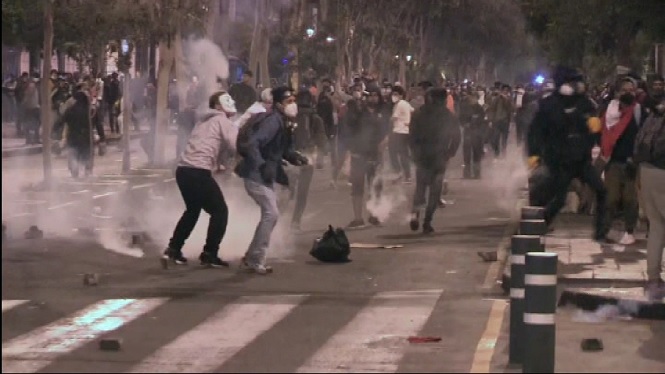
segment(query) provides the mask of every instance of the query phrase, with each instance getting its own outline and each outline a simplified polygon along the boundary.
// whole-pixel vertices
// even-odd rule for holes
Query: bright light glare
[[[538,75],[535,79],[535,82],[540,85],[541,84],[543,84],[545,79],[542,75]]]

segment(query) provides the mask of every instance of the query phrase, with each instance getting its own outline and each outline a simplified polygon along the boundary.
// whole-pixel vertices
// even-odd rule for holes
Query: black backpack
[[[331,225],[321,238],[316,239],[310,252],[311,255],[318,260],[323,262],[342,263],[350,261],[348,257],[350,254],[350,243],[344,231],[340,228],[334,229]]]
[[[239,130],[236,142],[236,148],[239,155],[243,157],[247,157],[249,144],[249,140],[251,135],[256,132],[258,128],[265,118],[266,118],[272,113],[265,112],[254,114],[250,117],[243,127]]]

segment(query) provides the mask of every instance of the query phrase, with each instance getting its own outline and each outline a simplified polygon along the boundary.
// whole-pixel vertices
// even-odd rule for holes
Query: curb
[[[5,158],[18,156],[39,154],[42,153],[43,145],[34,145],[32,146],[18,147],[6,149],[2,149],[2,158]],[[106,139],[106,144],[112,144],[119,143],[122,139],[122,137],[115,137]],[[140,133],[134,133],[130,134],[130,140],[138,139],[142,137],[147,133],[142,132]]]

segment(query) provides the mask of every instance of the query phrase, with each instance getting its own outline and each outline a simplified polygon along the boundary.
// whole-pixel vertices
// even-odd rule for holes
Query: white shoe
[[[621,239],[619,243],[623,245],[631,245],[635,243],[636,241],[634,236],[633,235],[626,232]]]

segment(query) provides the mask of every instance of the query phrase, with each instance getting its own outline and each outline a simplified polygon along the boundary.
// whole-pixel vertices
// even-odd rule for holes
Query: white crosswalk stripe
[[[369,372],[392,373],[397,371],[399,362],[408,343],[405,338],[418,333],[428,319],[442,291],[436,290],[431,292],[413,293],[387,292],[378,294],[341,331],[336,334],[322,347],[315,354],[307,363],[298,369],[298,373],[329,372],[341,372],[348,373]]]
[[[2,311],[3,313],[16,307],[23,304],[28,302],[28,300],[2,300]]]
[[[125,363],[121,371],[134,372],[176,372],[180,373],[213,372],[221,367],[258,338],[274,328],[276,333],[297,320],[292,320],[277,328],[277,324],[298,309],[309,314],[313,309],[303,303],[311,295],[273,295],[269,296],[246,296],[235,299],[210,315],[197,325],[170,337],[168,341],[155,340],[154,350]],[[396,372],[408,346],[407,337],[420,332],[432,313],[443,290],[377,293],[363,306],[359,306],[353,318],[330,336],[322,337],[312,349],[313,353],[300,368],[292,367],[299,372],[374,372],[389,373]],[[136,320],[139,324],[146,314],[163,305],[166,309],[157,313],[167,312],[172,303],[166,298],[146,299],[112,299],[100,301],[61,319],[4,342],[2,346],[2,371],[33,373],[43,369],[76,350],[103,337],[106,333],[122,328],[134,329],[136,325],[125,327],[129,322]],[[22,306],[28,300],[3,300],[3,311]],[[95,363],[91,360],[90,369],[94,371]]]
[[[62,319],[32,331],[2,344],[2,372],[33,373],[42,369],[59,357],[72,351],[92,341],[107,332],[112,331],[150,311],[168,300],[163,298],[156,298],[152,299],[115,299],[105,300],[94,304],[76,313],[70,317]]]
[[[156,372],[167,373],[196,373],[213,371],[261,334],[285,317],[288,313],[302,301],[303,296],[282,296],[275,299],[272,304],[268,302],[275,297],[263,296],[256,297],[243,297],[236,303],[228,306],[191,330],[185,333],[169,344],[159,350],[130,371],[134,373]]]

